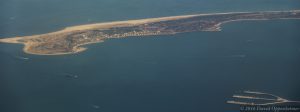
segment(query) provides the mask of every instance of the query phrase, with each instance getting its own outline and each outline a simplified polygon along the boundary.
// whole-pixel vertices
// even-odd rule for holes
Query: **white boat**
[[[14,56],[18,59],[27,60],[29,60],[29,58],[25,57],[18,56]]]

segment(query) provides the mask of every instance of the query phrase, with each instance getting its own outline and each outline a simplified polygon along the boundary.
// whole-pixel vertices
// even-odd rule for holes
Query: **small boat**
[[[29,58],[20,56],[14,56],[18,59],[25,60],[29,60]]]
[[[15,19],[15,17],[11,17],[8,19],[13,20]]]
[[[92,105],[94,109],[99,109],[101,107],[97,105]]]
[[[232,55],[229,57],[236,58],[244,58],[248,55],[243,54],[239,54],[237,55]]]
[[[73,78],[76,79],[80,76],[72,74],[68,73],[64,73],[65,77],[69,78]]]

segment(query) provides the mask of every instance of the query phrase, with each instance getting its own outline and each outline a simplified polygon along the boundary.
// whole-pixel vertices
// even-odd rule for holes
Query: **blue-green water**
[[[226,104],[231,95],[241,90],[252,90],[273,93],[288,99],[300,100],[299,76],[300,72],[300,34],[300,20],[276,20],[274,21],[252,21],[236,22],[224,25],[222,32],[197,32],[163,36],[150,36],[146,38],[138,38],[134,37],[122,39],[112,39],[99,44],[88,45],[88,51],[73,55],[51,56],[40,56],[24,54],[21,45],[5,44],[0,44],[0,112],[118,112],[122,111],[129,112],[164,112],[168,111],[181,112],[197,112],[206,111],[213,112],[234,111],[238,112],[238,106]],[[143,18],[199,13],[241,11],[279,10],[300,9],[299,1],[293,0],[288,1],[284,0],[255,0],[251,1],[229,0],[222,1],[216,0],[154,0],[150,1],[142,0],[104,0],[100,1],[92,0],[85,1],[75,0],[8,0],[1,1],[0,32],[1,38],[19,35],[29,35],[43,33],[60,29],[66,26],[97,22]],[[78,79],[68,78],[65,74],[78,74]],[[29,60],[23,60],[17,57],[29,57]]]

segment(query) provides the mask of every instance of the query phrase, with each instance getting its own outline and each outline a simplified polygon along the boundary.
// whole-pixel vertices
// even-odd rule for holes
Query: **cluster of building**
[[[159,35],[160,33],[160,31],[149,31],[145,30],[143,31],[135,31],[129,32],[118,34],[114,34],[110,35],[106,34],[101,35],[105,38],[120,38],[132,36],[138,36],[153,35]]]

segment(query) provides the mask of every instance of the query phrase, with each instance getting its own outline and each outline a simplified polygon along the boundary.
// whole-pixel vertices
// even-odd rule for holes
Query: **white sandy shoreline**
[[[87,30],[97,28],[101,29],[102,27],[103,29],[118,26],[139,25],[137,24],[139,24],[155,22],[162,21],[173,20],[186,18],[198,16],[218,15],[225,14],[230,14],[249,13],[254,13],[252,12],[228,12],[226,13],[214,13],[202,14],[184,15],[178,16],[160,17],[156,18],[138,19],[132,20],[118,21],[108,22],[89,24],[79,25],[67,27],[61,30],[49,33],[44,34],[40,34],[29,36],[13,37],[2,39],[0,39],[0,42],[11,43],[20,43],[15,40],[18,40],[22,38],[30,38],[45,35],[61,33],[74,31],[83,30]],[[299,12],[300,10],[292,10],[290,11],[261,11],[264,12]],[[12,38],[16,38],[17,39],[12,39]],[[7,40],[8,39],[10,40]]]
[[[59,52],[51,54],[47,52],[43,53],[31,51],[30,48],[32,45],[37,44],[29,40],[29,41],[24,42],[21,40],[27,40],[33,38],[38,38],[42,36],[53,35],[59,34],[70,33],[78,31],[83,31],[95,29],[106,29],[114,27],[131,26],[150,23],[156,22],[173,20],[182,19],[200,16],[218,15],[227,14],[237,14],[246,13],[244,14],[251,13],[257,13],[259,12],[229,12],[227,13],[217,13],[201,14],[189,15],[175,16],[165,17],[153,18],[143,19],[131,20],[121,21],[107,22],[90,24],[80,25],[75,26],[67,27],[61,30],[49,33],[36,35],[29,36],[17,37],[8,38],[0,39],[0,44],[1,42],[6,43],[11,43],[22,44],[24,45],[23,50],[25,53],[39,55],[59,55],[72,54],[84,51],[88,48],[82,47],[82,46],[93,43],[98,43],[103,41],[101,41],[84,43],[84,44],[74,46],[72,51],[68,52]],[[237,20],[232,20],[220,22],[221,23],[216,24],[214,28],[207,31],[220,31],[221,29],[221,25],[229,22],[238,21],[259,20],[270,20],[268,19],[235,19]],[[276,12],[295,12],[299,13],[300,11],[300,10],[292,10],[290,11],[267,11],[261,12],[258,13]],[[281,19],[300,19],[300,18],[278,18]]]

